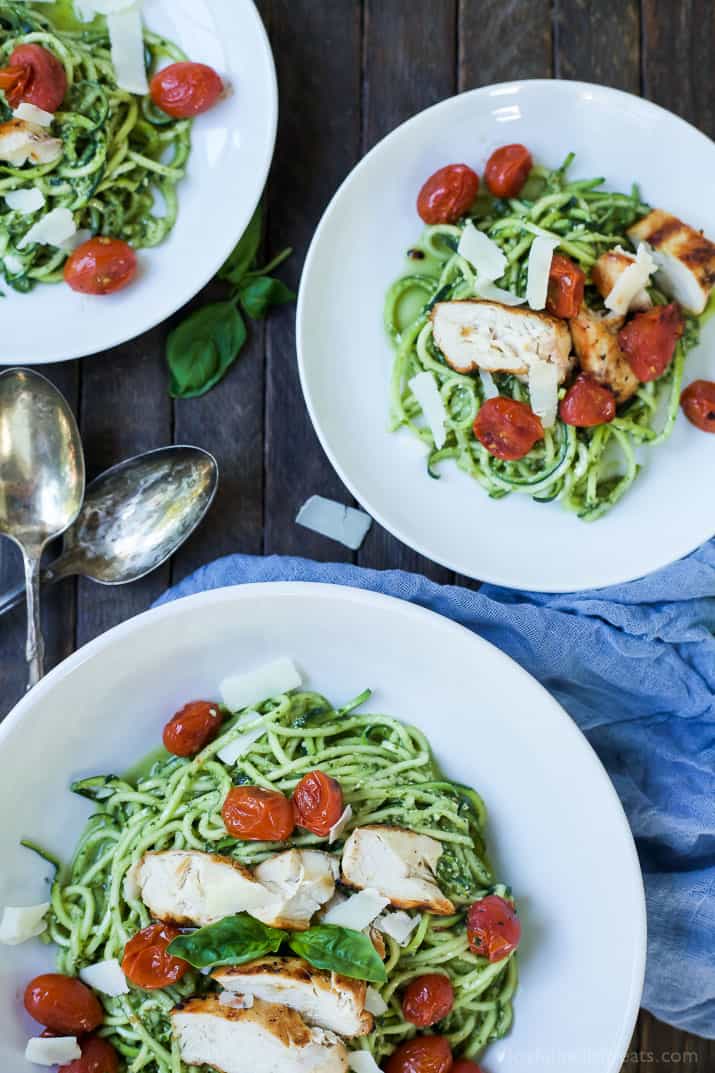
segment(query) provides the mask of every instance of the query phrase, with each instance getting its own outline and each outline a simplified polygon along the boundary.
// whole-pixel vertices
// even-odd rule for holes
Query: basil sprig
[[[262,212],[259,204],[241,239],[218,273],[218,278],[229,284],[231,289],[228,299],[207,305],[192,313],[170,332],[167,342],[166,358],[170,374],[170,394],[175,398],[191,398],[203,395],[220,381],[237,358],[249,335],[240,309],[252,319],[263,319],[272,307],[293,301],[296,295],[281,281],[268,275],[293,252],[286,248],[262,269],[253,268],[261,240]]]
[[[202,969],[231,964],[238,965],[278,951],[284,944],[315,967],[353,978],[375,983],[384,983],[387,977],[385,968],[370,939],[361,932],[335,925],[319,925],[302,932],[290,932],[265,925],[244,912],[178,937],[169,944],[168,953],[187,961],[196,968]]]

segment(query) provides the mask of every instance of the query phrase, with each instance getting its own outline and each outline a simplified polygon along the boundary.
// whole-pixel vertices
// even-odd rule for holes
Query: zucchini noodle
[[[155,108],[148,97],[138,97],[117,87],[105,22],[74,31],[57,30],[49,17],[20,2],[0,3],[0,66],[6,65],[13,50],[22,43],[36,43],[50,50],[64,65],[69,87],[61,109],[54,116],[51,133],[63,141],[63,154],[49,164],[16,166],[0,161],[0,259],[7,284],[25,293],[38,282],[58,282],[69,251],[46,245],[32,244],[21,250],[17,245],[33,224],[54,208],[70,209],[77,229],[119,238],[138,248],[158,245],[172,229],[177,217],[176,185],[183,178],[191,147],[189,120],[176,120]],[[164,59],[174,62],[187,58],[177,46],[146,30],[144,36],[149,73]],[[41,209],[27,215],[9,209],[2,196],[14,190],[38,188],[46,200]],[[5,100],[0,96],[0,121],[10,120],[12,113]]]
[[[569,181],[566,175],[574,157],[571,153],[557,171],[535,166],[519,198],[497,199],[482,191],[468,214],[458,223],[426,226],[418,242],[408,251],[409,269],[387,291],[384,310],[385,328],[395,350],[390,390],[391,431],[406,427],[426,444],[428,474],[436,478],[435,465],[450,458],[497,500],[513,492],[531,495],[537,503],[557,500],[583,520],[595,520],[614,507],[640,473],[639,447],[660,445],[670,436],[677,416],[686,354],[698,341],[699,319],[686,317],[686,329],[669,369],[656,382],[644,383],[611,423],[592,428],[574,428],[559,420],[521,461],[507,462],[493,457],[473,434],[472,425],[485,396],[480,374],[459,374],[448,365],[434,341],[429,313],[437,302],[475,297],[476,275],[471,265],[456,252],[462,230],[469,219],[498,245],[506,256],[507,268],[498,285],[521,297],[526,294],[529,250],[536,235],[550,235],[558,241],[558,248],[578,263],[587,276],[600,255],[620,244],[627,248],[626,230],[649,211],[635,184],[630,194],[603,191],[601,178]],[[422,410],[408,383],[421,371],[434,373],[446,410],[446,443],[437,451],[431,431],[422,421]],[[528,387],[513,376],[499,373],[493,377],[499,393],[529,403]],[[586,305],[603,310],[603,303],[594,286],[587,284]],[[649,292],[655,303],[665,303],[665,297],[652,287]]]
[[[380,989],[389,1010],[377,1019],[373,1033],[347,1045],[369,1050],[379,1062],[418,1030],[403,1019],[398,992],[411,979],[428,971],[446,973],[455,988],[454,1010],[437,1027],[450,1041],[457,1055],[476,1056],[490,1040],[503,1036],[510,1026],[518,971],[514,954],[493,964],[469,951],[465,925],[466,907],[489,892],[511,897],[509,889],[496,883],[483,846],[487,812],[477,792],[443,778],[422,732],[385,715],[356,713],[356,708],[370,696],[369,691],[338,711],[320,694],[301,692],[274,698],[255,708],[257,719],[237,725],[238,716],[225,723],[223,733],[191,761],[163,753],[145,762],[138,776],[102,776],[81,781],[72,788],[97,802],[97,810],[88,822],[67,872],[60,870],[53,885],[47,939],[59,945],[59,971],[73,976],[84,966],[108,958],[122,958],[125,943],[151,920],[141,900],[127,900],[122,883],[128,870],[146,851],[174,848],[217,852],[251,866],[287,847],[317,846],[340,855],[346,833],[333,845],[307,831],[297,831],[287,844],[242,842],[228,836],[219,811],[232,784],[253,784],[290,793],[304,774],[318,767],[339,781],[353,813],[348,829],[367,824],[395,824],[438,839],[444,846],[436,878],[457,909],[451,917],[424,915],[405,948],[385,934],[387,981]],[[128,995],[112,998],[100,995],[107,1014],[101,1031],[122,1055],[128,1073],[179,1073],[185,1069],[172,1042],[169,1010],[188,995],[204,993],[214,985],[192,969],[177,985],[153,992],[131,987]],[[229,769],[216,754],[238,735],[246,733],[267,715],[265,734]]]

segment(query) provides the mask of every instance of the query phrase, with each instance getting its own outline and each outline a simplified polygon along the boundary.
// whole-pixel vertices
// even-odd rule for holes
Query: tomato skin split
[[[610,388],[581,373],[576,379],[559,405],[559,416],[564,423],[577,427],[594,427],[612,421],[616,415],[616,399]]]
[[[672,361],[678,339],[682,336],[684,329],[683,317],[676,302],[665,306],[656,306],[646,312],[635,315],[618,333],[619,347],[625,355],[636,377],[642,382],[648,382],[659,378],[666,370]]]
[[[384,1068],[386,1073],[450,1073],[453,1063],[451,1048],[447,1039],[440,1036],[418,1036],[400,1045],[388,1059]]]
[[[523,145],[516,143],[503,146],[495,150],[490,156],[486,166],[484,176],[486,185],[490,193],[499,198],[508,198],[517,197],[526,182],[532,167],[532,156],[528,149]]]
[[[521,926],[513,906],[509,901],[497,895],[489,895],[470,906],[467,916],[467,932],[470,949],[473,953],[486,958],[491,963],[499,962],[517,949],[521,938]]]
[[[564,319],[568,319],[577,315],[584,300],[585,282],[585,274],[571,259],[559,253],[553,253],[549,278],[546,310],[550,313]]]
[[[222,817],[228,833],[236,839],[255,841],[286,841],[294,831],[295,823],[292,802],[281,793],[256,786],[235,786],[228,792],[222,808]]]
[[[296,825],[321,837],[327,837],[331,829],[337,822],[342,814],[344,806],[342,790],[338,781],[319,770],[314,770],[303,777],[293,791],[292,800],[293,813]]]
[[[185,757],[192,756],[199,752],[217,736],[222,722],[222,716],[218,704],[206,701],[192,701],[183,706],[165,725],[163,733],[163,743],[166,749],[174,755]]]
[[[479,176],[466,164],[452,164],[441,168],[428,178],[420,190],[417,200],[417,212],[426,224],[453,223],[466,213],[476,198],[479,187]]]
[[[189,969],[189,964],[184,960],[168,954],[167,949],[171,942],[181,934],[181,930],[173,925],[162,923],[154,923],[135,934],[125,946],[121,967],[128,980],[136,986],[148,990],[160,989],[178,982]]]
[[[0,70],[0,86],[5,92],[8,103],[15,110],[21,102],[28,103],[50,113],[56,112],[62,105],[68,86],[66,72],[60,60],[48,49],[36,43],[26,43],[16,47],[9,57],[8,66]]]
[[[451,1012],[454,1002],[454,990],[448,977],[439,973],[429,973],[415,978],[409,982],[402,998],[402,1011],[406,1020],[420,1027],[428,1027],[443,1019]]]
[[[526,403],[503,396],[498,396],[485,401],[478,412],[473,425],[474,435],[490,454],[499,459],[509,461],[515,461],[524,457],[544,435],[542,423]]]

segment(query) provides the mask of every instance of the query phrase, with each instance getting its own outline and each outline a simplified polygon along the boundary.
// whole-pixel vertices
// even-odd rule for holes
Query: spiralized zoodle
[[[139,98],[117,86],[106,29],[90,27],[75,31],[58,30],[47,16],[26,4],[11,1],[0,4],[0,66],[5,65],[17,45],[35,43],[48,49],[61,60],[67,74],[68,90],[61,109],[54,117],[52,134],[62,140],[63,154],[50,163],[19,167],[0,161],[0,258],[7,282],[17,290],[28,291],[35,283],[60,281],[67,252],[52,246],[32,244],[21,250],[17,245],[36,220],[54,208],[70,209],[78,229],[119,238],[138,248],[158,245],[173,228],[177,214],[176,185],[183,176],[190,151],[190,119],[173,119],[155,107],[149,97]],[[8,209],[1,196],[14,190],[39,188],[47,204],[31,215]],[[184,52],[165,39],[145,29],[144,40],[152,71],[162,59],[184,61]],[[11,111],[2,101],[0,120],[10,119]]]
[[[467,905],[491,892],[510,898],[509,889],[496,884],[484,851],[485,808],[475,791],[444,779],[435,762],[426,738],[418,730],[385,715],[356,713],[369,691],[337,711],[319,694],[302,692],[280,696],[259,706],[254,723],[228,721],[221,735],[191,760],[164,754],[136,778],[97,777],[76,783],[72,788],[97,802],[67,874],[60,870],[53,885],[50,924],[46,938],[59,946],[59,970],[71,976],[98,959],[121,958],[126,942],[151,919],[141,900],[128,900],[123,884],[127,871],[148,850],[175,848],[217,852],[252,865],[276,853],[276,843],[242,842],[228,836],[219,810],[232,784],[251,784],[290,793],[305,773],[317,767],[339,781],[353,813],[348,829],[367,824],[395,824],[438,839],[444,847],[436,879],[458,909],[452,917],[424,915],[406,947],[385,935],[387,982],[380,989],[389,1011],[377,1018],[373,1032],[349,1045],[368,1049],[379,1062],[417,1030],[403,1018],[398,992],[408,981],[431,970],[448,974],[454,989],[454,1007],[439,1028],[459,1054],[473,1056],[510,1028],[517,973],[515,954],[493,963],[470,952],[464,920]],[[204,993],[212,984],[192,969],[177,985],[149,992],[132,987],[128,995],[102,999],[107,1015],[101,1031],[124,1057],[129,1072],[179,1073],[184,1067],[171,1037],[169,1010],[187,996]],[[267,714],[267,731],[231,769],[218,759],[219,751]],[[305,831],[296,831],[289,844],[298,847],[318,845],[339,856],[346,833],[333,846]]]
[[[481,376],[456,372],[446,362],[434,342],[430,312],[435,303],[474,297],[476,277],[471,265],[456,252],[463,227],[469,218],[498,245],[507,258],[507,270],[498,285],[521,297],[526,294],[528,253],[536,235],[546,235],[558,240],[558,247],[588,274],[600,255],[620,244],[627,247],[626,230],[649,211],[635,184],[630,194],[603,191],[603,178],[570,181],[567,173],[573,159],[572,153],[556,171],[535,165],[519,197],[499,199],[481,193],[471,211],[457,224],[428,225],[408,255],[414,268],[396,280],[387,293],[384,314],[386,328],[395,348],[391,388],[391,428],[407,427],[428,446],[428,471],[434,477],[436,464],[449,458],[483,486],[493,499],[515,492],[527,493],[540,502],[557,500],[584,520],[598,519],[619,501],[639,474],[638,447],[661,445],[671,434],[677,414],[686,354],[698,341],[699,320],[690,316],[670,367],[658,380],[643,384],[611,422],[592,428],[576,428],[558,419],[531,451],[520,461],[503,461],[489,453],[472,432],[473,422],[486,397]],[[447,412],[445,445],[438,451],[430,429],[420,422],[421,408],[408,385],[413,376],[423,371],[434,373]],[[514,376],[498,373],[494,378],[500,393],[528,403],[528,388]],[[603,309],[603,301],[591,285],[585,298],[590,309]],[[652,287],[649,292],[655,303],[666,303],[665,297]]]

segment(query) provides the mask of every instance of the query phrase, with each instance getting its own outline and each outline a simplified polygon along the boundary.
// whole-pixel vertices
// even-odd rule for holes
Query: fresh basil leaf
[[[195,312],[177,326],[168,336],[166,356],[170,372],[170,394],[176,398],[190,398],[202,395],[219,382],[236,359],[246,340],[247,333],[244,321],[233,302],[228,301],[208,305]]]
[[[360,932],[340,926],[332,925],[318,925],[303,932],[290,934],[289,943],[292,950],[315,967],[373,983],[386,983],[387,977],[385,967],[368,936]]]
[[[180,957],[198,969],[230,964],[242,964],[278,950],[287,935],[285,931],[268,926],[253,918],[248,913],[242,912],[178,937],[169,944],[167,952],[176,957]]]
[[[262,207],[260,202],[243,235],[231,254],[218,273],[219,278],[226,279],[237,285],[254,262],[260,244],[262,229]]]
[[[239,287],[239,298],[245,312],[253,319],[263,319],[271,307],[295,301],[296,294],[281,281],[275,278],[266,276],[260,276],[245,280]]]

